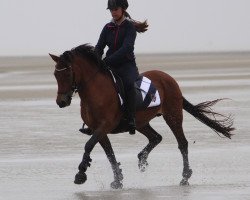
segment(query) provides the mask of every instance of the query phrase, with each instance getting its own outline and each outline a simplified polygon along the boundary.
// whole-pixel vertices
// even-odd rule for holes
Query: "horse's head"
[[[51,57],[56,63],[55,68],[54,75],[57,81],[58,86],[57,97],[56,102],[60,108],[62,108],[70,105],[71,103],[72,96],[74,92],[76,89],[75,85],[74,76],[70,62],[70,57],[69,53],[71,52],[65,52],[65,53],[60,56],[60,57],[50,54],[49,54]]]

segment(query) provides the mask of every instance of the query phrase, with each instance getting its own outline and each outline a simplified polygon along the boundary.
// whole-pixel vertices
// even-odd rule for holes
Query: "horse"
[[[75,184],[83,184],[87,179],[86,171],[91,164],[92,159],[90,157],[91,152],[98,142],[104,150],[113,170],[114,180],[111,184],[111,188],[118,189],[123,187],[123,176],[120,164],[116,159],[108,134],[114,133],[123,117],[123,112],[121,108],[120,102],[113,79],[108,70],[102,65],[102,60],[95,51],[93,46],[87,44],[83,44],[63,53],[59,56],[49,54],[56,64],[54,74],[58,87],[56,102],[61,109],[70,105],[73,93],[78,92],[81,102],[81,118],[88,126],[92,131],[91,138],[85,143],[85,150],[74,181]],[[183,160],[183,166],[182,179],[179,185],[189,185],[188,179],[192,176],[192,170],[189,165],[188,152],[188,142],[184,134],[182,125],[183,119],[183,109],[192,115],[197,119],[209,127],[222,137],[231,138],[234,129],[231,115],[228,116],[212,111],[211,106],[224,99],[219,99],[212,101],[208,101],[195,105],[192,104],[184,98],[180,89],[176,81],[169,75],[161,71],[153,70],[144,72],[141,74],[150,79],[159,92],[161,103],[159,106],[144,109],[136,112],[136,130],[140,133],[147,137],[149,142],[138,155],[138,165],[141,171],[144,171],[148,164],[147,159],[150,153],[162,140],[162,136],[150,126],[150,121],[157,116],[162,116],[166,123],[170,128],[176,138]],[[121,130],[115,132],[123,132]]]

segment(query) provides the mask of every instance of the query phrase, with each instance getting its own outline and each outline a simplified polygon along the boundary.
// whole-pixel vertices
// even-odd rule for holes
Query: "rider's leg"
[[[135,62],[131,62],[124,65],[121,72],[118,74],[120,74],[123,81],[125,93],[125,111],[126,117],[128,121],[128,126],[130,135],[131,134],[135,134],[136,125],[135,123],[136,103],[136,93],[134,85],[137,78],[139,76],[138,69],[136,66]]]
[[[126,91],[126,106],[125,104],[126,113],[128,121],[128,126],[130,135],[131,134],[135,134],[136,125],[135,122],[135,117],[136,107],[135,103],[136,103],[135,99],[136,91],[135,93],[135,88],[133,87],[128,91]]]

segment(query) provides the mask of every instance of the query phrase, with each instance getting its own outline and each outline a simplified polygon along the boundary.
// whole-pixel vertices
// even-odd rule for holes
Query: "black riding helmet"
[[[127,9],[129,5],[127,0],[108,0],[108,5],[107,9],[111,10],[116,8],[120,7],[125,10]]]

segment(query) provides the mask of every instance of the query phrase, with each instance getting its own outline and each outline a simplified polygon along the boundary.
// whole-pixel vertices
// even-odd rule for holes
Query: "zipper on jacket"
[[[120,27],[118,25],[118,28],[116,32],[114,46],[114,52],[116,50],[117,42],[119,30]]]

